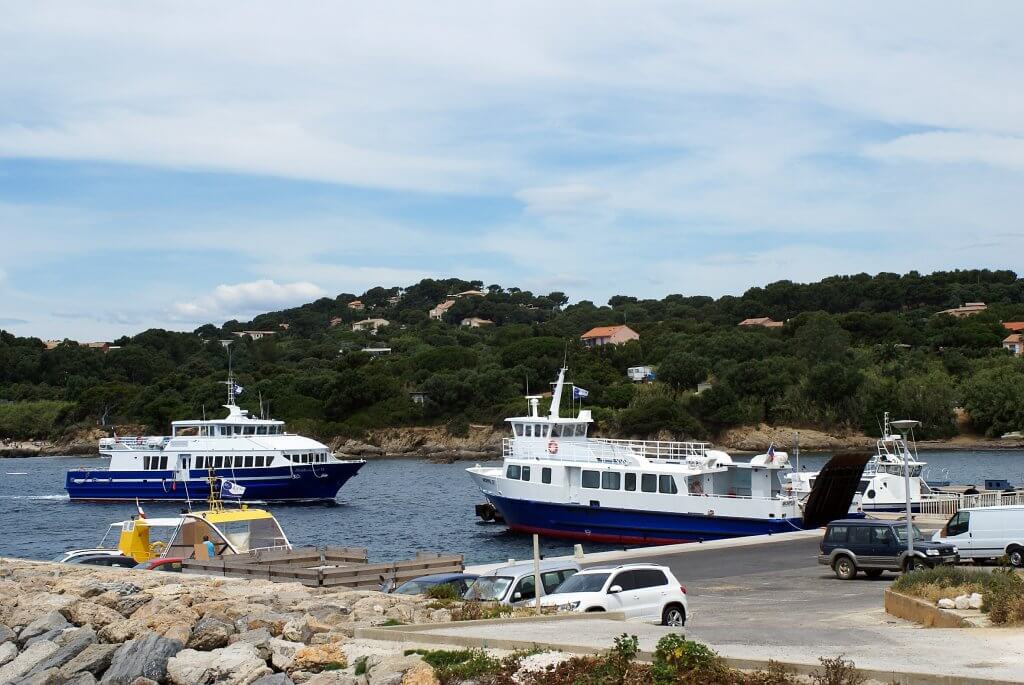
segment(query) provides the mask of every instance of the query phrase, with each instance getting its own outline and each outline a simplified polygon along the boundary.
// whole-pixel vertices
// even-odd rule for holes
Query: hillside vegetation
[[[456,435],[471,423],[495,423],[526,410],[522,394],[547,390],[564,358],[568,360],[570,380],[591,392],[586,402],[605,433],[651,436],[661,431],[697,438],[711,437],[727,427],[763,422],[832,430],[854,429],[876,434],[882,411],[923,420],[920,437],[948,437],[958,431],[953,408],[964,407],[974,431],[991,436],[1024,428],[1024,361],[1001,349],[1005,321],[1024,320],[1024,281],[1011,271],[977,271],[841,276],[806,285],[783,281],[724,298],[672,295],[657,301],[616,295],[603,307],[586,300],[569,306],[562,292],[545,295],[464,280],[424,280],[403,290],[375,288],[358,296],[345,294],[241,322],[203,326],[191,333],[148,330],[113,342],[121,348],[105,352],[68,341],[48,351],[40,340],[0,332],[0,437],[26,438],[57,437],[75,424],[143,423],[162,433],[173,419],[222,415],[227,358],[218,340],[231,337],[241,405],[258,414],[260,395],[270,415],[289,421],[292,429],[325,438],[387,426],[445,424]],[[590,351],[580,343],[579,335],[593,326],[627,322],[641,340]],[[657,383],[636,386],[625,377],[627,366],[657,365]],[[487,294],[458,298],[439,321],[429,319],[428,311],[451,294],[479,288]],[[987,302],[988,311],[959,319],[937,312],[967,302]],[[370,317],[387,319],[391,324],[374,334],[351,331],[352,322]],[[737,327],[741,319],[766,316],[786,323],[781,328]],[[241,329],[277,332],[258,341],[232,335]],[[475,316],[495,322],[483,328],[461,327],[460,320]],[[391,355],[373,358],[361,348],[390,346]],[[426,404],[412,403],[409,391],[426,392]],[[696,385],[707,380],[713,387],[697,395]],[[366,309],[354,310],[347,305],[358,298]]]

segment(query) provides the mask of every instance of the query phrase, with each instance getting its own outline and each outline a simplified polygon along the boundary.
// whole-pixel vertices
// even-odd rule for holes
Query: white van
[[[534,564],[530,561],[501,567],[478,577],[472,586],[464,593],[463,598],[467,600],[492,601],[507,605],[520,605],[534,600],[536,596],[535,587]],[[540,565],[541,588],[540,593],[542,597],[552,593],[560,584],[580,570],[580,566],[573,561],[541,560]]]
[[[933,541],[952,544],[958,548],[960,558],[977,560],[996,559],[1006,554],[1012,566],[1019,567],[1024,566],[1024,505],[1008,505],[980,508],[969,508],[958,511],[943,528],[934,534]]]

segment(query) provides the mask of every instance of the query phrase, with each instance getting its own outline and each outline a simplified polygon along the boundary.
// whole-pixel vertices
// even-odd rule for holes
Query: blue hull
[[[112,501],[168,501],[205,500],[209,494],[208,470],[190,470],[188,480],[176,480],[173,471],[120,471],[79,469],[67,471],[65,487],[71,500]],[[363,467],[363,462],[343,462],[333,464],[299,465],[291,467],[220,469],[213,471],[217,477],[242,485],[246,489],[241,501],[304,501],[333,500],[342,486]]]
[[[510,529],[566,539],[613,543],[640,544],[667,544],[789,532],[802,529],[800,518],[780,519],[750,519],[617,509],[517,500],[487,494],[488,499],[502,515]]]

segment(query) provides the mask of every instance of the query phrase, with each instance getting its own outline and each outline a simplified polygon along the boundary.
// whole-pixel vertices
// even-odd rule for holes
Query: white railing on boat
[[[112,447],[116,449],[162,448],[172,439],[168,436],[125,436],[127,437],[101,438],[99,441],[99,447]]]
[[[584,441],[569,440],[561,441],[527,440],[511,438],[503,438],[503,458],[508,458],[596,463],[635,463],[640,459],[685,463],[690,460],[704,460],[709,444],[659,441],[643,441],[594,438]]]
[[[1018,492],[998,492],[994,491],[974,494],[941,494],[922,498],[919,507],[920,513],[947,516],[951,516],[961,509],[970,508],[980,508],[1005,505],[1024,505],[1024,493]]]

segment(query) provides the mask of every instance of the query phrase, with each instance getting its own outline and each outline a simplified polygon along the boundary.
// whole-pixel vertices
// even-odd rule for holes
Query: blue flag
[[[572,396],[574,400],[580,400],[585,398],[589,396],[589,392],[582,388],[574,386],[573,389],[573,394]]]

